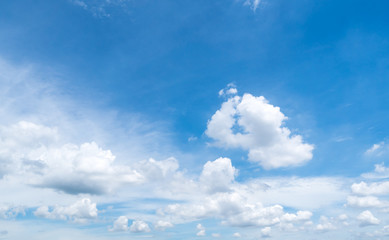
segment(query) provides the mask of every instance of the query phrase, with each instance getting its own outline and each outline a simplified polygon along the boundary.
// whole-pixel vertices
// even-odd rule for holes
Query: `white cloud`
[[[179,222],[183,222],[211,218],[221,219],[223,224],[236,227],[259,226],[269,226],[283,222],[302,222],[310,219],[312,213],[305,211],[300,211],[296,214],[285,213],[282,206],[278,205],[274,205],[265,207],[259,202],[254,200],[252,201],[242,195],[235,192],[220,192],[207,197],[201,202],[189,204],[170,204],[160,213],[165,216],[169,216]]]
[[[127,9],[128,7],[128,3],[132,2],[131,1],[125,0],[92,0],[94,1],[88,0],[83,0],[85,1],[77,0],[70,0],[70,2],[74,4],[74,5],[82,8],[90,12],[96,17],[101,17],[99,18],[106,17],[111,17],[111,13],[107,10],[114,8],[112,7],[117,7],[120,9]]]
[[[378,150],[382,149],[385,144],[384,142],[381,142],[377,144],[373,144],[373,146],[367,150],[366,150],[365,154],[369,155],[373,154],[377,154],[378,155],[382,154],[382,152]]]
[[[372,196],[359,197],[355,196],[348,196],[347,199],[347,205],[353,207],[381,207],[388,206],[388,204],[381,201],[376,197]]]
[[[237,174],[237,170],[232,166],[230,159],[226,158],[219,158],[214,161],[208,161],[204,166],[202,172],[200,176],[200,181],[203,186],[207,189],[207,191],[211,193],[228,191],[230,190],[230,186],[234,179]]]
[[[284,214],[281,218],[281,220],[283,220],[287,222],[301,221],[305,221],[309,220],[312,216],[313,215],[312,212],[308,211],[298,211],[297,214],[292,214],[288,213]]]
[[[170,228],[175,226],[170,222],[168,221],[164,221],[160,220],[156,222],[154,226],[156,229],[161,230],[165,230],[166,228]]]
[[[212,233],[211,235],[213,236],[211,237],[218,238],[222,236],[218,233]]]
[[[266,238],[271,236],[271,227],[266,227],[262,229],[261,230],[261,236]]]
[[[159,161],[157,161],[151,158],[147,160],[143,160],[137,163],[136,164],[136,169],[145,177],[150,181],[160,181],[172,176],[176,171],[179,167],[178,161],[174,158],[173,159],[172,157],[165,160]]]
[[[231,83],[229,83],[226,88],[220,90],[219,92],[219,96],[223,96],[236,95],[238,93],[238,89],[237,91],[235,84]]]
[[[230,88],[225,92],[228,94],[229,94],[233,95],[238,93],[237,89],[235,88]]]
[[[130,231],[135,233],[146,232],[150,232],[151,230],[146,222],[140,220],[137,220],[133,221],[130,227]]]
[[[72,194],[84,193],[101,194],[109,192],[117,186],[123,183],[137,183],[142,181],[143,177],[137,172],[126,166],[122,166],[114,165],[115,157],[110,150],[102,150],[95,142],[85,143],[80,145],[70,144],[61,144],[58,139],[59,138],[57,129],[46,126],[24,121],[8,126],[0,126],[0,162],[8,164],[10,170],[7,173],[24,176],[26,184],[56,189]]]
[[[285,120],[287,119],[278,107],[272,105],[263,97],[255,97],[250,94],[244,94],[243,97],[236,96],[228,99],[222,106],[212,117],[207,126],[206,134],[215,140],[218,146],[234,148],[240,147],[249,151],[248,156],[251,161],[257,162],[266,169],[302,165],[312,158],[313,145],[303,143],[301,135],[292,135],[289,129],[283,126]]]
[[[199,224],[196,226],[197,230],[200,230],[195,234],[198,236],[205,236],[206,234],[204,226],[201,225],[203,224]]]
[[[348,218],[349,217],[345,214],[342,214],[338,216],[338,219],[342,221],[346,221]]]
[[[384,163],[380,163],[382,164],[374,164],[375,168],[374,172],[366,173],[362,174],[362,177],[369,179],[374,179],[389,178],[389,168],[385,167]]]
[[[233,234],[233,237],[238,238],[242,237],[240,236],[242,235],[238,232],[237,232]]]
[[[8,219],[17,217],[19,215],[25,215],[25,208],[21,206],[17,206],[1,205],[0,208],[0,219]]]
[[[332,230],[335,230],[336,228],[334,224],[325,216],[321,216],[320,219],[320,223],[316,226],[316,230],[318,231],[325,232]]]
[[[363,195],[384,195],[389,194],[389,181],[379,182],[374,182],[370,184],[365,183],[367,182],[361,181],[360,183],[356,183],[352,184],[351,188],[353,193]]]
[[[367,211],[364,211],[357,216],[357,220],[361,221],[360,222],[359,226],[362,227],[372,225],[376,225],[380,224],[380,220],[375,217],[369,210],[365,210]]]
[[[121,216],[119,217],[114,221],[113,226],[113,227],[108,230],[110,231],[127,231],[129,229],[128,226],[128,218],[125,216]]]
[[[47,206],[42,206],[37,209],[34,213],[35,216],[40,217],[52,219],[70,220],[76,222],[80,222],[82,223],[94,218],[97,218],[98,214],[98,211],[96,207],[96,203],[91,202],[91,200],[87,198],[84,198],[69,206],[57,206],[50,208]]]

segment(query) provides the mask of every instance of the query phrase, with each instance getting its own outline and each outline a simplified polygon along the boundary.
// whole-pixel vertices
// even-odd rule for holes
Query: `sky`
[[[186,239],[191,240],[224,239],[228,240],[291,239],[305,240],[334,239],[389,239],[389,124],[389,40],[389,4],[383,1],[341,0],[312,1],[254,0],[164,0],[160,1],[142,0],[3,0],[0,6],[0,239],[104,240],[111,239]]]

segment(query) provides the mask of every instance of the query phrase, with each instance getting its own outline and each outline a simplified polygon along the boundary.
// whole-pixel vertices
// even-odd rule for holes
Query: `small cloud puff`
[[[226,88],[220,90],[219,92],[219,96],[225,96],[236,95],[238,92],[237,88],[236,88],[235,84],[231,83],[229,83]]]
[[[199,224],[196,226],[197,230],[200,230],[195,234],[198,236],[205,236],[206,234],[204,226],[201,225],[203,224]]]
[[[156,229],[164,231],[162,230],[165,230],[166,228],[170,228],[174,226],[171,222],[159,220],[154,226]]]
[[[383,152],[379,150],[381,150],[384,147],[385,143],[383,142],[381,142],[377,144],[373,144],[373,146],[368,149],[365,153],[366,155],[370,155],[375,154],[379,156],[380,154],[381,156]]]

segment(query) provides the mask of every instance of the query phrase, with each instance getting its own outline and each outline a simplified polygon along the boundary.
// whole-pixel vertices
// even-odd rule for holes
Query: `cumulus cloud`
[[[309,220],[312,216],[313,215],[312,212],[308,211],[298,211],[297,214],[292,214],[288,213],[284,214],[281,218],[281,220],[283,220],[287,222],[300,221],[305,221]]]
[[[368,210],[361,212],[357,217],[357,221],[358,219],[360,223],[359,226],[362,227],[363,227],[371,225],[376,225],[380,224],[380,220],[375,217],[369,210]]]
[[[232,97],[222,104],[222,106],[212,117],[208,123],[206,133],[210,138],[214,139],[217,146],[232,148],[242,148],[248,150],[248,156],[251,161],[257,162],[266,169],[301,165],[312,159],[313,145],[304,143],[301,135],[291,135],[291,131],[284,126],[284,122],[287,118],[280,110],[280,108],[272,105],[262,96],[256,97],[249,94],[244,94],[243,97],[237,96]]]
[[[58,140],[59,136],[56,128],[46,126],[24,121],[22,121],[7,127],[3,126],[0,129],[0,162],[3,162],[2,166],[9,165],[14,174],[23,174],[29,177],[26,183],[37,186],[57,189],[67,193],[74,194],[84,193],[99,194],[107,193],[121,183],[135,183],[143,181],[142,175],[127,166],[120,166],[114,165],[115,157],[110,150],[104,150],[98,146],[96,142],[87,142],[80,145],[71,144],[71,143],[61,145]]]
[[[158,161],[151,158],[150,159],[141,161],[137,163],[135,167],[136,167],[137,171],[141,173],[147,180],[152,181],[159,181],[164,180],[174,175],[177,170],[179,166],[177,159],[171,157],[165,160]]]
[[[238,238],[242,237],[240,236],[242,235],[238,232],[237,232],[233,234],[233,237]]]
[[[39,207],[34,213],[35,216],[44,218],[53,219],[68,220],[76,222],[80,222],[82,223],[87,221],[91,219],[97,218],[98,214],[98,209],[97,211],[96,203],[93,203],[89,198],[85,198],[78,201],[71,205],[67,206],[56,206],[52,207],[44,206]]]
[[[143,221],[139,220],[134,220],[136,221],[133,221],[130,227],[130,231],[136,233],[146,232],[150,232],[151,230],[147,223]]]
[[[363,195],[384,195],[389,194],[389,181],[378,182],[374,182],[370,184],[365,183],[367,182],[361,181],[360,183],[356,183],[352,184],[351,188],[353,193]]]
[[[224,193],[216,193],[199,203],[185,204],[169,204],[162,212],[162,214],[170,216],[177,221],[190,221],[211,218],[221,219],[223,224],[236,227],[263,226],[269,226],[283,222],[300,222],[309,220],[313,213],[306,211],[300,211],[296,214],[285,213],[283,207],[280,205],[264,206],[259,202],[252,202],[245,197],[235,192],[230,193],[226,192]]]
[[[378,179],[389,178],[389,168],[385,167],[384,163],[380,163],[382,164],[377,164],[373,165],[375,166],[374,172],[371,172],[362,174],[362,178],[363,177],[367,179]]]
[[[109,231],[127,231],[129,229],[128,224],[128,218],[125,216],[119,216],[114,222],[112,228],[109,228]]]
[[[165,230],[166,228],[170,228],[175,226],[171,223],[172,222],[160,220],[158,221],[154,224],[154,227],[159,230]]]
[[[331,230],[335,230],[336,228],[335,226],[328,217],[324,216],[321,216],[319,221],[321,222],[318,225],[317,223],[316,229],[317,231],[326,232]]]
[[[349,196],[347,199],[347,205],[353,207],[381,207],[388,206],[388,204],[379,200],[377,197],[371,196],[360,197],[354,196]]]
[[[211,193],[229,191],[230,185],[234,180],[235,176],[237,175],[237,171],[232,165],[230,159],[226,158],[219,158],[214,161],[208,161],[203,167],[202,172],[200,176],[200,181],[203,186],[207,189],[207,191]]]

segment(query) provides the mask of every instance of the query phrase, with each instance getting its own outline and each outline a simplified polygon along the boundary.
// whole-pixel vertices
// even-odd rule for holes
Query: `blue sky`
[[[388,101],[389,53],[388,4],[382,1],[362,1],[200,0],[196,1],[104,0],[24,0],[0,1],[0,190],[0,239],[142,239],[146,237],[154,239],[386,239],[389,235],[389,169],[386,165],[389,154]]]

